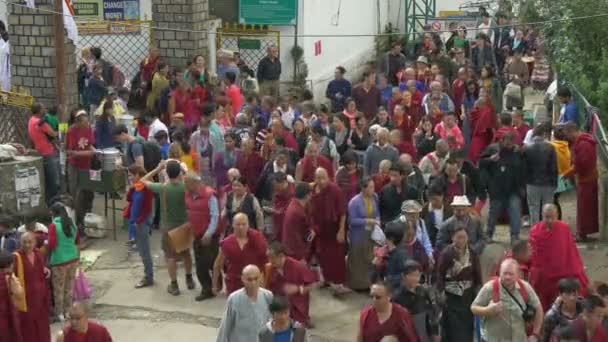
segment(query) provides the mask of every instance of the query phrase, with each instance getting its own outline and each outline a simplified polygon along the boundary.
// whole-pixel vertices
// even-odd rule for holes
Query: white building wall
[[[331,80],[336,66],[341,65],[347,69],[347,76],[354,84],[359,82],[359,77],[366,63],[375,60],[375,40],[374,36],[362,37],[311,37],[315,35],[344,35],[353,34],[374,35],[382,31],[389,22],[404,32],[405,20],[405,0],[300,0],[299,7],[298,43],[304,50],[304,57],[309,69],[308,79],[316,99],[324,99],[324,94],[327,83]],[[281,59],[283,66],[282,81],[291,81],[293,77],[293,62],[290,51],[294,44],[294,38],[286,35],[293,35],[294,27],[280,27],[281,35]],[[458,10],[459,6],[468,0],[437,0],[437,14],[443,10]],[[321,41],[321,54],[315,57],[315,45],[316,41]]]
[[[352,34],[375,35],[378,30],[378,21],[377,0],[342,0],[340,6],[340,0],[306,0],[300,2],[300,6],[298,32],[300,36],[297,44],[304,49],[304,58],[309,70],[308,78],[311,82],[313,92],[316,99],[323,99],[326,86],[333,77],[335,67],[341,65],[347,69],[347,79],[360,74],[361,67],[367,62],[374,60],[374,37],[311,37],[318,35],[341,35]],[[290,51],[294,44],[294,38],[282,36],[281,41],[281,58],[283,66],[282,80],[289,81],[293,78],[293,63]],[[282,35],[292,35],[295,30],[291,27],[280,27]],[[315,57],[315,45],[317,41],[321,41],[321,54]],[[380,0],[381,6],[386,0]]]

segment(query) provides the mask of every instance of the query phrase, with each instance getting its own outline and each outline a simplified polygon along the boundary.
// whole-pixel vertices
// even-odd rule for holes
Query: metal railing
[[[124,74],[127,81],[130,81],[139,71],[140,62],[145,59],[153,42],[152,21],[113,21],[111,22],[81,22],[77,24],[80,36],[77,48],[79,51],[86,47],[99,47],[102,51],[102,57],[106,60],[117,66]]]
[[[6,143],[11,142],[29,146],[30,142],[27,130],[27,126],[29,118],[30,109],[34,101],[33,97],[26,91],[22,89],[14,89],[10,92],[0,92],[0,143]]]
[[[270,46],[276,46],[280,54],[280,31],[274,30],[271,27],[265,26],[260,27],[252,25],[248,25],[224,23],[222,27],[217,29],[217,40],[216,42],[218,50],[229,50],[233,52],[238,52],[242,61],[256,74],[259,62],[267,55],[267,48]]]

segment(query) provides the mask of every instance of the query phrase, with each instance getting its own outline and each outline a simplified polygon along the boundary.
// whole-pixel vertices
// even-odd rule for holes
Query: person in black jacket
[[[559,292],[559,297],[553,304],[544,318],[542,334],[540,341],[545,342],[552,341],[556,336],[559,329],[568,325],[583,314],[584,306],[584,300],[579,296],[580,284],[576,278],[561,278],[557,285]]]
[[[424,338],[423,341],[429,341],[436,340],[439,336],[439,308],[435,300],[431,295],[432,291],[428,287],[421,284],[420,281],[422,273],[422,268],[420,264],[413,260],[407,260],[404,264],[404,270],[401,282],[401,286],[393,297],[392,301],[402,306],[408,310],[414,319],[414,323],[417,333],[420,338]]]
[[[425,223],[431,244],[436,248],[436,243],[439,227],[453,215],[452,206],[444,201],[444,193],[442,189],[435,187],[430,187],[427,191],[429,200],[428,204],[425,204],[422,210],[421,215]]]
[[[455,196],[466,196],[470,203],[475,203],[476,194],[471,181],[467,176],[459,172],[460,167],[458,161],[453,158],[447,160],[442,173],[432,180],[430,187],[435,187],[440,189],[443,191],[445,203],[450,204]]]
[[[533,143],[524,147],[523,152],[523,159],[526,166],[526,182],[527,200],[530,213],[530,223],[532,226],[541,220],[541,214],[542,208],[545,204],[552,203],[557,184],[558,175],[557,166],[557,158],[555,149],[549,141],[551,134],[551,125],[542,124],[533,129]]]
[[[401,207],[403,202],[407,200],[418,200],[420,197],[418,190],[408,185],[407,179],[403,165],[398,162],[392,164],[389,171],[390,183],[384,186],[380,192],[379,203],[382,224],[385,224],[397,218],[401,213]]]
[[[476,166],[474,166],[471,162],[467,160],[467,153],[465,148],[452,151],[450,156],[455,159],[458,163],[459,167],[459,173],[467,176],[470,181],[471,185],[471,192],[472,190],[476,198],[480,198],[480,183],[479,172]],[[475,202],[473,201],[470,203],[475,204]]]
[[[283,173],[294,177],[295,169],[289,162],[289,153],[285,150],[280,150],[273,159],[269,160],[264,167],[260,176],[255,192],[255,196],[259,199],[268,201],[272,200],[273,190],[273,183],[276,173]]]
[[[518,147],[514,143],[514,132],[506,132],[497,143],[488,146],[481,156],[479,164],[483,184],[482,190],[487,192],[490,198],[490,205],[487,232],[488,237],[491,241],[495,230],[497,219],[503,209],[507,209],[509,218],[511,241],[512,243],[519,239],[519,235],[521,226],[521,195],[523,192],[525,166]]]

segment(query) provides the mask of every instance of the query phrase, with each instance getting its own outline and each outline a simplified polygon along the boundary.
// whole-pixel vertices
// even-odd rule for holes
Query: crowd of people
[[[135,289],[156,284],[149,235],[158,228],[170,281],[166,291],[173,296],[181,295],[177,261],[183,262],[185,288],[198,291],[197,302],[225,293],[228,299],[217,342],[306,341],[306,330],[314,328],[309,306],[312,289],[320,288],[343,300],[354,292],[369,292],[373,302],[361,311],[357,341],[473,341],[478,326],[478,341],[608,341],[608,285],[591,286],[576,245],[598,231],[598,174],[595,138],[579,128],[579,112],[567,87],[557,91],[563,110],[558,122],[544,121],[531,128],[524,113],[524,89],[533,83],[548,83],[548,72],[541,63],[542,47],[534,29],[514,24],[507,14],[497,14],[497,27],[485,12],[475,41],[467,38],[466,28],[458,27],[444,38],[427,31],[408,53],[398,40],[376,65],[370,65],[355,85],[345,78],[346,68],[337,67],[323,99],[314,99],[310,91],[298,98],[281,94],[278,49],[272,45],[254,72],[237,54],[222,50],[216,76],[207,69],[204,56],[195,56],[187,67],[168,65],[152,47],[131,90],[120,87],[120,77],[95,47],[84,51],[78,76],[83,108],[73,111],[64,143],[68,158],[68,179],[94,166],[96,150],[120,146],[129,182],[124,218],[129,228],[127,246],[140,254],[145,273]],[[91,210],[94,194],[69,181],[74,210],[64,201],[55,201],[44,254],[37,249],[33,233],[22,234],[20,244],[10,239],[11,224],[2,224],[2,247],[11,245],[16,254],[0,254],[0,293],[10,293],[17,302],[4,295],[0,309],[0,341],[49,341],[49,297],[58,320],[71,320],[58,341],[76,341],[88,331],[101,341],[111,340],[104,328],[88,320],[84,306],[70,298],[78,256],[77,247],[85,213]],[[28,128],[33,143],[44,159],[47,198],[50,204],[59,192],[61,181],[56,113],[35,104]],[[509,227],[509,249],[492,274],[482,274],[480,259],[486,247],[493,243],[497,224],[503,220]],[[561,215],[558,195],[573,188],[575,178],[577,197],[576,241]],[[133,129],[119,119],[128,112],[141,112]],[[530,226],[529,240],[520,240],[521,226]],[[489,206],[488,221],[482,220],[482,207]],[[523,56],[535,56],[535,65],[523,61]],[[53,296],[45,284],[52,277]]]

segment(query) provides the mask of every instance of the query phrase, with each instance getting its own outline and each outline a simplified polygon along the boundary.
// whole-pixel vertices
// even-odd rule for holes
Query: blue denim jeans
[[[487,232],[488,238],[492,239],[494,234],[497,220],[503,209],[507,209],[509,221],[510,229],[511,242],[513,242],[519,238],[521,223],[521,198],[516,194],[512,194],[505,198],[498,198],[490,199],[490,203]]]
[[[150,248],[150,235],[151,227],[153,219],[153,215],[150,215],[146,220],[137,226],[136,231],[136,245],[144,267],[144,272],[146,280],[153,281],[153,263]]]
[[[45,198],[48,206],[50,204],[50,200],[56,196],[59,192],[60,188],[60,172],[61,172],[59,152],[57,150],[51,154],[43,157],[43,162],[45,181]]]

